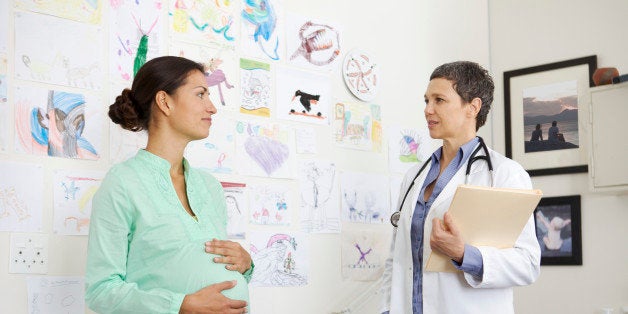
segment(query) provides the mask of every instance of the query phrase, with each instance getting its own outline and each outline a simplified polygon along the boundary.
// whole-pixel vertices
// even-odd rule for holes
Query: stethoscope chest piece
[[[397,211],[393,213],[390,218],[391,223],[394,227],[398,227],[398,223],[400,219],[400,215],[401,215],[400,211]]]

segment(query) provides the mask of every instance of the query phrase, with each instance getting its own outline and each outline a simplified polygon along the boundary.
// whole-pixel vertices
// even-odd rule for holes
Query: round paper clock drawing
[[[346,86],[357,98],[363,101],[369,101],[374,98],[377,92],[379,82],[378,67],[370,55],[362,51],[354,50],[347,54],[343,63],[343,75]]]

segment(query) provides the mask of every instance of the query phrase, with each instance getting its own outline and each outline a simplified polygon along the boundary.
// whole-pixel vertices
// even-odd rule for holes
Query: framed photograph
[[[587,172],[587,148],[584,131],[588,120],[589,87],[593,86],[592,76],[597,66],[596,55],[504,72],[504,89],[506,156],[520,163],[531,176]]]
[[[574,196],[549,197],[542,198],[534,212],[534,216],[536,228],[536,236],[541,248],[541,265],[582,265],[581,228],[581,219],[580,196],[575,194]]]

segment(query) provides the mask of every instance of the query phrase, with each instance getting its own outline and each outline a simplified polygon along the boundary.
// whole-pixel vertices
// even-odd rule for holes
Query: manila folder
[[[514,189],[464,185],[460,185],[457,189],[448,211],[461,232],[462,237],[466,243],[475,246],[489,246],[499,248],[512,248],[514,244],[543,195],[541,190]],[[426,265],[426,271],[439,272],[455,272],[459,271],[451,264],[451,259],[441,253],[432,251]]]

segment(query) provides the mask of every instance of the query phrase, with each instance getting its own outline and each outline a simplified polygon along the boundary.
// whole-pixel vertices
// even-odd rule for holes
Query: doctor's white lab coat
[[[540,274],[540,248],[536,238],[534,221],[532,215],[517,240],[513,248],[501,249],[490,247],[478,247],[481,253],[484,267],[483,276],[480,281],[467,273],[423,272],[423,314],[467,313],[498,314],[514,313],[512,287],[532,284]],[[413,266],[410,235],[412,216],[420,191],[430,167],[429,164],[417,179],[403,206],[398,226],[393,232],[390,255],[386,262],[382,288],[382,305],[379,312],[390,310],[390,314],[412,314]],[[430,239],[433,218],[442,218],[449,207],[457,186],[465,182],[466,162],[458,171],[435,200],[425,220],[423,236],[423,270],[431,252]],[[494,187],[532,189],[530,177],[519,164],[489,149],[494,171]],[[492,185],[486,161],[479,160],[472,164],[468,185],[488,186]],[[407,172],[401,187],[399,202],[400,202],[421,165],[417,165]],[[480,149],[479,156],[484,152]]]

